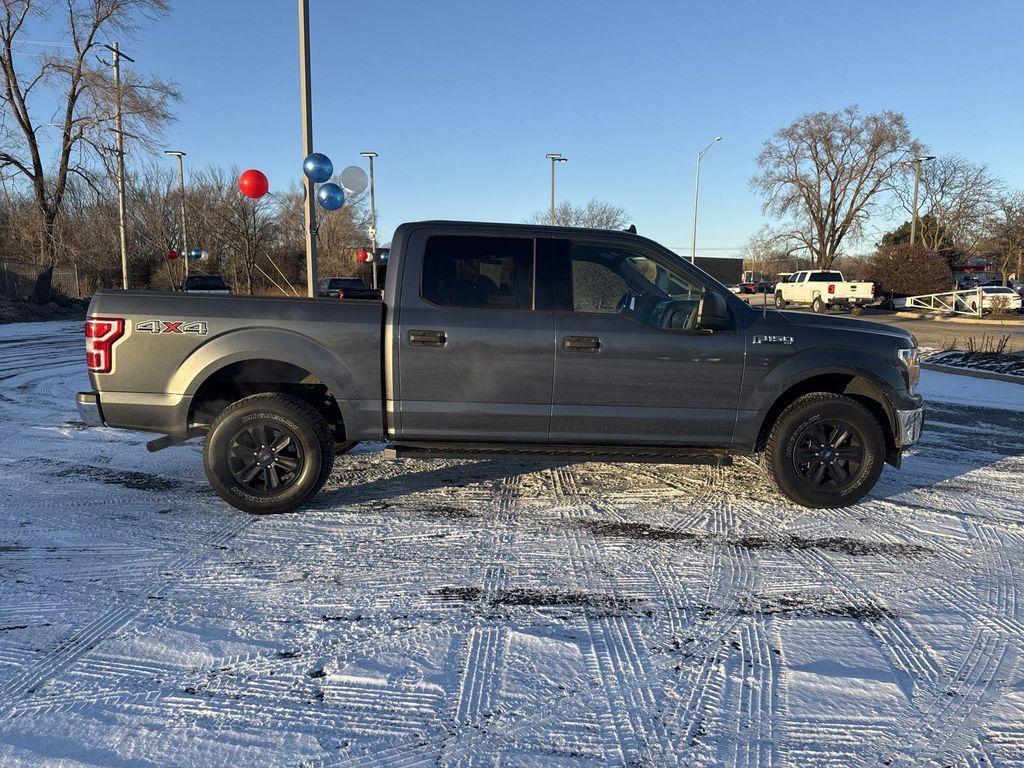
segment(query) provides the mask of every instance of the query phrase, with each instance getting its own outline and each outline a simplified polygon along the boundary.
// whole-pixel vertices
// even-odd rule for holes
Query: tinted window
[[[222,277],[218,276],[189,276],[184,283],[187,290],[225,290],[227,287]]]
[[[822,272],[810,273],[809,282],[842,282],[843,278],[840,272],[831,271],[827,272]]]
[[[364,289],[365,285],[361,279],[357,278],[333,278],[329,280],[329,286],[326,290],[359,289]]]
[[[422,284],[422,297],[429,301],[442,306],[510,310],[531,310],[533,305],[533,243],[532,239],[456,236],[434,236],[429,239],[425,250]]]
[[[570,252],[573,311],[622,315],[654,328],[696,329],[697,310],[703,291],[701,286],[679,272],[636,252],[619,248],[585,244],[574,244]]]

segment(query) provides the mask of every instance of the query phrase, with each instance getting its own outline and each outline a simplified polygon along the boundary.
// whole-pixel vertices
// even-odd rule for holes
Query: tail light
[[[342,299],[346,296],[345,295],[344,291],[340,290],[339,289],[337,298]]]
[[[86,361],[88,370],[97,373],[108,373],[112,370],[113,362],[113,355],[112,348],[115,342],[124,335],[124,318],[109,318],[93,317],[87,319],[85,325],[86,351]]]
[[[829,284],[828,287],[828,293],[830,294],[834,294],[835,292],[835,285],[833,284]]]

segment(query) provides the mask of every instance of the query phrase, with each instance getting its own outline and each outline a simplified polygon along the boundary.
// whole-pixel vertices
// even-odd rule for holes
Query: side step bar
[[[532,444],[452,443],[445,442],[405,442],[386,444],[384,455],[388,458],[492,459],[554,461],[692,464],[720,466],[732,465],[732,456],[720,450],[700,449],[689,449],[674,447]]]

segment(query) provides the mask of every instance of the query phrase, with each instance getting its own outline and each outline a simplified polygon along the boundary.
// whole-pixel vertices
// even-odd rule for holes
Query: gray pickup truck
[[[395,233],[382,301],[194,296],[171,293],[100,291],[91,299],[86,328],[87,361],[93,390],[77,395],[84,422],[162,434],[148,445],[152,451],[205,435],[204,462],[209,482],[226,502],[249,512],[282,512],[299,506],[320,491],[337,455],[361,441],[385,441],[387,456],[729,464],[733,455],[763,452],[781,493],[803,506],[832,507],[852,504],[873,488],[886,462],[899,467],[903,449],[917,440],[923,425],[923,399],[913,392],[920,372],[915,340],[905,331],[858,320],[751,308],[710,276],[652,241],[631,233],[541,226],[447,222],[404,223]]]

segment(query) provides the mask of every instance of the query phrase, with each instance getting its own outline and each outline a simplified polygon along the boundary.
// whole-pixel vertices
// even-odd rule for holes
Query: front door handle
[[[408,337],[410,345],[422,347],[442,347],[446,344],[447,338],[445,331],[439,330],[411,330]]]
[[[567,351],[591,353],[599,351],[601,347],[601,342],[598,337],[576,336],[565,336],[563,342],[563,348]]]

